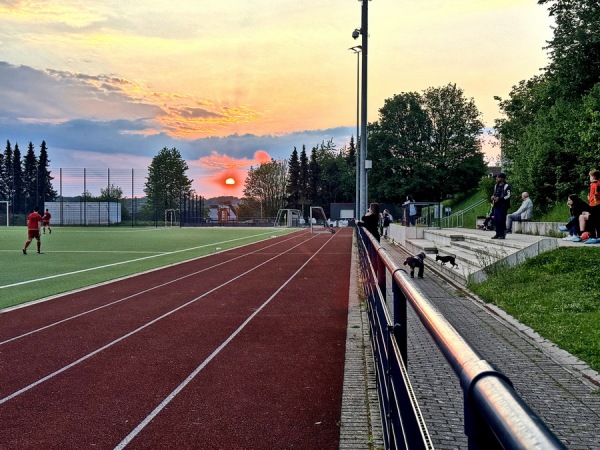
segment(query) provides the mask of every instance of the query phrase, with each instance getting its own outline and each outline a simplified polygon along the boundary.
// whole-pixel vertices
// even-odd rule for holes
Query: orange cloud
[[[252,159],[246,158],[240,158],[238,159],[222,154],[213,151],[210,156],[202,157],[194,161],[188,162],[190,166],[197,167],[203,170],[202,181],[200,182],[204,186],[195,186],[196,191],[202,193],[207,192],[207,187],[210,192],[221,192],[221,195],[229,195],[242,197],[248,170],[251,166],[255,166],[272,161],[270,156],[266,151],[260,150],[255,152]],[[226,182],[230,178],[234,180],[234,185]]]

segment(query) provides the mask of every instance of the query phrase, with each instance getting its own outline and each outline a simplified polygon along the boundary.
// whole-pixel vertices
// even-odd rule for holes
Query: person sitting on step
[[[523,222],[531,220],[533,205],[532,201],[529,196],[528,192],[524,192],[521,194],[522,202],[521,206],[513,213],[507,215],[506,224],[506,233],[512,233],[512,225],[513,221]]]

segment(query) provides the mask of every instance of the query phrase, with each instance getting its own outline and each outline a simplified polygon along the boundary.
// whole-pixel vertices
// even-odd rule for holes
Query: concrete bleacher
[[[513,232],[518,233],[533,235],[548,236],[562,236],[568,234],[563,232],[559,231],[558,227],[565,224],[564,223],[550,222],[541,222],[530,221],[526,222],[513,222],[512,226]]]
[[[470,281],[479,282],[485,280],[489,272],[499,265],[505,265],[511,267],[521,263],[525,260],[544,252],[556,249],[561,244],[559,239],[551,237],[532,234],[513,233],[508,235],[505,240],[491,240],[494,232],[462,228],[443,229],[420,227],[407,227],[397,224],[391,224],[389,231],[389,241],[401,246],[411,253],[416,254],[422,252],[426,254],[426,265],[433,265],[446,276],[465,286]],[[458,268],[454,268],[449,264],[443,265],[435,260],[436,253],[442,256],[450,255],[455,257]],[[513,231],[517,230],[514,223]]]

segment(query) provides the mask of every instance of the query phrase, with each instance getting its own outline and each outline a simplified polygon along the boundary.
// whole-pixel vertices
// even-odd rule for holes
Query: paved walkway
[[[486,304],[473,295],[464,293],[435,274],[430,264],[426,269],[425,279],[414,279],[421,289],[456,329],[487,359],[508,376],[523,399],[570,449],[600,449],[600,375],[581,361],[547,341],[494,306]],[[463,418],[463,398],[458,379],[410,307],[409,310],[409,340],[408,367],[412,382],[436,449],[467,449]],[[340,448],[362,449],[381,448],[381,437],[372,396],[371,406],[363,408],[371,423],[363,426],[371,435],[371,443],[365,444],[360,438],[351,445],[352,430],[342,422],[342,436]],[[368,323],[354,310],[354,318],[349,314],[348,335],[354,334],[356,343]],[[408,254],[403,249],[382,239],[382,244],[400,266]],[[366,368],[363,373],[367,382],[373,382]],[[361,398],[368,400],[369,389]],[[356,351],[355,358],[361,357]],[[367,354],[366,363],[370,362]]]

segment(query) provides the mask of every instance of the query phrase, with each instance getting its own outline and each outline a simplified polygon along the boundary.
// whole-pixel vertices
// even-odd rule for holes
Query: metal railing
[[[445,217],[442,218],[441,225],[444,228],[449,228],[464,227],[464,217],[465,213],[469,212],[484,203],[489,202],[489,200],[485,199],[481,199],[481,200],[469,206],[469,207]]]
[[[383,422],[385,449],[409,449],[432,448],[430,437],[406,373],[407,350],[407,303],[411,304],[415,312],[458,377],[464,394],[464,420],[469,449],[491,449],[500,448],[523,449],[562,449],[566,448],[541,420],[517,394],[508,378],[487,361],[470,345],[411,281],[405,271],[398,267],[386,251],[365,229],[357,227],[357,237],[364,292],[367,297],[371,339],[378,383],[378,393]],[[389,315],[386,304],[386,276],[391,276],[393,300],[393,320]]]

